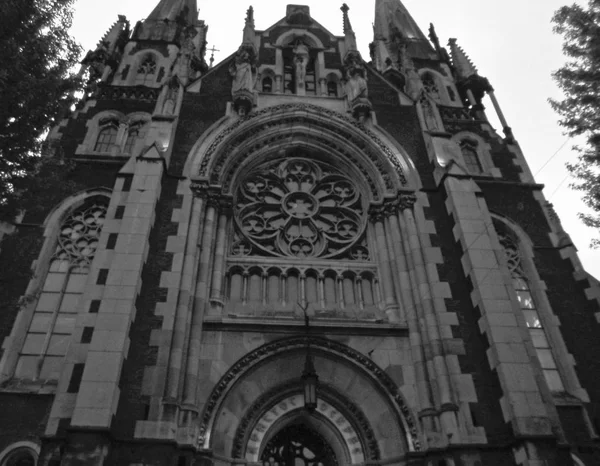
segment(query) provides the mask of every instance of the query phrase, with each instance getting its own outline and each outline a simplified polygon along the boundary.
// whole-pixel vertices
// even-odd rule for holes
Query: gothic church
[[[254,11],[238,12],[242,34],[237,52],[220,63],[206,65],[207,24],[198,18],[196,0],[160,0],[149,17],[133,26],[121,15],[82,64],[89,81],[83,100],[48,136],[53,148],[67,159],[62,182],[41,193],[38,209],[28,210],[17,224],[0,229],[0,466],[511,466],[590,466],[600,464],[600,326],[600,286],[583,270],[571,241],[532,175],[490,85],[453,38],[443,47],[432,26],[426,36],[399,0],[376,0],[370,57],[360,56],[348,6],[342,4],[343,31],[326,31],[305,5],[281,5],[281,20],[263,31],[255,29]],[[495,112],[503,128],[492,128],[487,113]]]

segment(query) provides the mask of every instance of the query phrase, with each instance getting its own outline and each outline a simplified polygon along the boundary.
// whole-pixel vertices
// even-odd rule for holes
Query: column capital
[[[193,182],[190,187],[194,194],[194,196],[206,200],[207,204],[214,207],[218,207],[224,211],[229,212],[233,207],[233,200],[231,196],[221,192],[221,188],[218,186],[212,186],[206,181],[200,181],[198,182]]]
[[[413,209],[414,205],[416,202],[416,195],[412,193],[400,193],[397,197],[384,199],[381,204],[372,205],[369,210],[369,215],[372,221],[382,221],[386,218],[408,209]]]

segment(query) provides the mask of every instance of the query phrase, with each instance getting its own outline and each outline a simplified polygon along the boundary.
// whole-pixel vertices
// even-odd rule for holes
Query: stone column
[[[198,239],[200,234],[202,218],[207,199],[195,196],[192,202],[192,211],[188,230],[189,235],[185,250],[182,274],[181,289],[179,296],[173,327],[173,333],[167,371],[166,384],[163,402],[167,404],[179,405],[184,374],[184,363],[187,344],[189,337],[189,332],[194,295],[198,258]],[[176,416],[167,416],[169,422],[176,422]]]
[[[223,280],[225,268],[227,240],[228,221],[231,216],[232,204],[231,199],[225,198],[220,200],[220,211],[217,232],[215,251],[214,265],[212,274],[210,298],[211,307],[216,307],[215,311],[221,311],[224,305],[223,294]]]
[[[392,279],[392,270],[389,257],[390,253],[386,236],[385,227],[385,209],[381,206],[376,206],[370,211],[371,220],[374,225],[375,239],[380,268],[380,276],[383,292],[383,299],[385,312],[390,322],[399,322],[399,309],[395,294],[394,285]]]
[[[412,209],[404,208],[402,214],[402,230],[406,232],[408,240],[409,256],[412,260],[412,268],[416,282],[412,287],[418,290],[423,313],[421,318],[423,331],[427,335],[428,343],[424,352],[429,355],[428,364],[432,366],[432,380],[437,388],[437,397],[441,411],[440,419],[444,433],[451,436],[455,442],[459,441],[459,434],[455,412],[458,408],[453,397],[444,347],[440,332],[438,317],[439,312],[435,307],[435,302],[431,286],[431,281],[427,273],[422,246]]]
[[[416,284],[411,278],[407,260],[408,250],[403,243],[399,217],[403,210],[412,208],[415,201],[414,195],[401,195],[391,214],[388,218],[393,247],[396,258],[396,268],[397,276],[396,280],[400,286],[400,292],[403,308],[403,316],[406,320],[409,331],[409,336],[412,352],[412,358],[414,363],[417,392],[419,407],[425,430],[429,431],[434,429],[435,422],[430,418],[436,414],[433,408],[433,398],[431,390],[431,383],[427,368],[427,362],[424,352],[424,345],[427,339],[422,336],[422,330],[419,325],[419,321],[417,313],[417,302],[421,302],[416,297]]]
[[[202,325],[207,305],[210,282],[212,257],[213,256],[218,213],[218,196],[213,192],[208,191],[206,195],[206,211],[202,239],[200,245],[200,257],[198,265],[197,279],[191,323],[187,357],[185,368],[185,380],[182,399],[183,404],[182,409],[193,412],[197,409],[196,391],[197,387],[201,350]]]

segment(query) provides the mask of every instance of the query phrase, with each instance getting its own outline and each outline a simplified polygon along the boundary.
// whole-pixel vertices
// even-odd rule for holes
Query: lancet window
[[[482,167],[477,149],[477,143],[469,140],[464,140],[459,143],[461,150],[466,169],[469,173],[474,174],[481,174],[483,170],[482,171]]]
[[[124,147],[123,152],[126,154],[130,154],[134,147],[136,142],[144,137],[144,122],[140,121],[130,125],[128,130],[127,137]]]
[[[79,307],[79,300],[85,286],[91,264],[96,252],[101,231],[106,216],[107,202],[104,198],[96,197],[88,200],[85,204],[69,214],[60,226],[55,248],[50,260],[48,270],[39,292],[30,326],[21,352],[16,370],[16,377],[33,380],[57,380],[69,345]]]
[[[534,347],[541,365],[547,384],[551,391],[560,392],[565,389],[554,355],[541,319],[538,307],[531,288],[529,279],[526,273],[521,252],[517,238],[506,228],[501,225],[497,225],[500,243],[504,249],[509,270],[511,274],[512,283]]]

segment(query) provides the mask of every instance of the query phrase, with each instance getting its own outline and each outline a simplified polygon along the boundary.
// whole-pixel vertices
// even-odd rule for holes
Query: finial
[[[245,25],[243,33],[243,38],[242,43],[245,45],[251,45],[254,49],[254,45],[256,37],[254,18],[254,11],[252,6],[250,6],[247,11],[245,22]]]
[[[440,50],[440,44],[439,39],[436,33],[433,23],[430,23],[429,32],[429,37],[432,42],[436,48],[436,50]]]
[[[248,11],[247,9],[246,24],[252,27],[253,28],[255,27],[254,20],[254,11],[252,6],[249,6]]]
[[[345,2],[340,9],[343,13],[343,30],[344,34],[346,34],[350,32],[353,32],[350,22],[348,13],[349,9],[348,5]]]
[[[221,50],[215,48],[213,44],[213,47],[210,49],[207,50],[211,52],[210,61],[210,68],[214,67],[213,66],[214,60],[214,52],[217,52]]]

